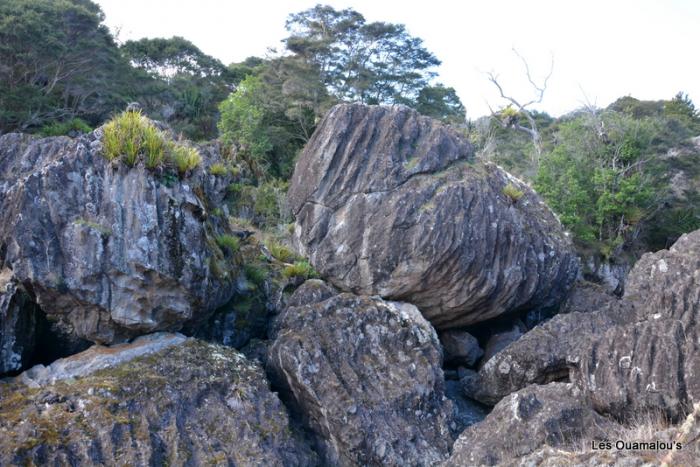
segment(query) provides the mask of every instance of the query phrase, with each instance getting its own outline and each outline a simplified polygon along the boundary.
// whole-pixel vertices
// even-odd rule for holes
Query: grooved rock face
[[[328,291],[317,285],[304,286],[294,294],[311,299],[309,304],[288,307],[279,318],[275,339],[270,347],[267,365],[295,408],[303,415],[307,426],[314,434],[325,465],[432,465],[447,457],[452,440],[449,430],[452,409],[444,394],[444,378],[442,373],[440,344],[434,330],[413,305],[343,293],[329,298],[323,298]],[[292,297],[291,302],[299,303],[299,297]]]
[[[692,405],[700,401],[700,277],[700,230],[682,236],[671,249],[645,254],[630,272],[624,297],[620,300],[611,300],[592,295],[578,303],[574,309],[591,309],[600,306],[597,311],[560,314],[531,330],[490,359],[476,374],[471,373],[461,381],[467,395],[486,404],[494,404],[506,396],[532,383],[540,384],[568,377],[584,391],[596,410],[622,420],[633,421],[646,411],[659,412],[672,419],[679,419]]]
[[[132,168],[106,161],[100,154],[100,129],[75,139],[60,137],[40,139],[18,134],[0,135],[0,263],[11,269],[15,280],[29,290],[50,319],[58,321],[67,332],[96,342],[111,343],[156,330],[177,330],[188,320],[196,319],[226,302],[233,293],[229,278],[218,279],[210,270],[211,239],[207,237],[205,192],[215,204],[216,190],[209,186],[207,176],[200,170],[185,180],[168,180],[140,166]]]
[[[646,254],[637,262],[629,275],[623,300],[634,307],[637,316],[626,324],[614,327],[595,340],[582,358],[576,377],[589,394],[597,409],[626,419],[646,409],[664,412],[669,417],[678,419],[695,403],[700,402],[700,230],[682,236],[670,249]]]
[[[329,282],[343,290],[413,303],[438,330],[465,326],[511,311],[556,305],[564,296],[577,274],[578,266],[571,244],[557,219],[531,189],[496,166],[475,161],[472,146],[454,131],[405,107],[392,108],[354,104],[335,106],[321,122],[297,163],[288,196],[296,220],[295,237],[300,250]],[[507,195],[507,188],[523,191],[522,197]]]
[[[280,400],[270,391],[263,370],[232,349],[175,336],[153,336],[132,344],[106,348],[92,348],[71,358],[54,362],[47,371],[37,372],[28,380],[34,383],[31,388],[21,383],[21,378],[0,385],[0,465],[252,465],[301,466],[316,465],[316,458],[290,425],[286,411]],[[78,375],[77,380],[64,378]]]

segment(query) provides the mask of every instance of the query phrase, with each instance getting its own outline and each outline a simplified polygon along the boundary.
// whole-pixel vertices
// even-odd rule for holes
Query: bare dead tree
[[[541,84],[536,83],[531,74],[529,65],[523,56],[513,47],[512,51],[522,62],[524,66],[527,79],[535,91],[535,97],[528,101],[523,102],[506,93],[498,80],[498,75],[488,71],[487,76],[490,82],[494,84],[498,90],[501,98],[509,102],[509,107],[513,106],[517,112],[496,112],[490,107],[492,119],[504,128],[512,128],[525,133],[531,137],[535,151],[533,155],[533,162],[538,166],[542,151],[541,138],[536,121],[528,107],[542,102],[550,78],[553,72],[554,62],[553,55],[551,59],[549,72]],[[527,121],[527,127],[520,123],[520,115],[524,116]]]

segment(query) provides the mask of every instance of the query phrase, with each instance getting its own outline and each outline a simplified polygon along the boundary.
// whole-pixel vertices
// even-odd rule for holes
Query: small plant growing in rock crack
[[[219,163],[215,163],[211,165],[209,169],[209,173],[215,176],[224,176],[227,172],[226,166],[223,164]]]
[[[274,240],[270,240],[265,244],[273,257],[282,262],[287,263],[297,258],[297,255],[291,250],[280,243]]]
[[[508,183],[503,189],[503,194],[509,198],[514,205],[518,201],[524,196],[524,192],[516,187],[513,183]]]
[[[318,274],[310,264],[306,261],[297,261],[292,265],[286,266],[282,273],[285,278],[301,277],[299,278],[306,279],[317,278]]]
[[[237,237],[230,235],[225,234],[223,235],[219,235],[216,239],[217,245],[223,249],[227,250],[229,254],[234,254],[239,251],[240,247],[240,241]]]
[[[188,172],[197,167],[201,162],[201,157],[198,151],[194,148],[177,143],[173,143],[171,151],[171,158],[180,176],[184,176]]]

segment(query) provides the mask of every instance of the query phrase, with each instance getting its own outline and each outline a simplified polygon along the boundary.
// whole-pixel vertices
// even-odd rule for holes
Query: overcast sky
[[[683,89],[700,108],[700,0],[614,0],[556,1],[534,0],[430,1],[330,0],[325,2],[339,9],[350,7],[363,14],[368,21],[382,21],[406,24],[409,33],[424,39],[426,47],[443,62],[438,69],[440,82],[455,87],[471,119],[488,113],[489,104],[495,108],[502,104],[485,75],[488,70],[498,74],[506,91],[523,100],[530,97],[531,89],[526,81],[522,64],[512,51],[513,46],[527,59],[534,77],[542,77],[549,72],[550,56],[554,56],[554,70],[541,109],[558,116],[582,105],[586,100],[603,107],[622,95],[630,95],[642,99],[665,99]],[[288,14],[309,8],[320,2],[313,0],[267,1],[263,0],[97,0],[107,15],[106,22],[122,41],[144,37],[183,36],[207,53],[229,64],[253,55],[264,56],[268,47],[280,47],[280,40],[285,37],[284,23]]]

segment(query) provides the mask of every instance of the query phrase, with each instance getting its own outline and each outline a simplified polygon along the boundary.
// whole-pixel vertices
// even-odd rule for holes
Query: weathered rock
[[[181,334],[156,333],[140,337],[130,343],[107,347],[107,346],[96,345],[85,351],[67,358],[57,360],[47,366],[37,365],[22,373],[17,379],[27,386],[38,388],[53,384],[59,381],[83,377],[102,369],[114,367],[124,364],[136,358],[155,353],[172,346],[182,344],[187,339]]]
[[[414,303],[433,325],[442,330],[464,326],[495,317],[505,312],[557,305],[577,275],[578,265],[569,239],[553,214],[530,188],[495,165],[475,161],[472,146],[454,131],[405,107],[364,106],[356,104],[335,106],[320,123],[297,163],[288,196],[296,221],[295,237],[300,250],[329,282],[343,290]],[[506,194],[509,185],[524,193],[517,199]]]
[[[33,303],[22,289],[10,279],[12,272],[6,269],[0,271],[0,375],[20,370],[27,365],[33,356],[36,344],[38,307]]]
[[[700,230],[682,236],[669,250],[645,254],[636,264],[628,276],[624,301],[635,305],[636,318],[623,325],[612,328],[595,340],[582,357],[576,379],[588,393],[598,410],[626,419],[646,410],[665,412],[670,418],[679,419],[694,402],[700,401],[700,293]]]
[[[269,352],[268,367],[294,407],[304,416],[306,426],[316,435],[318,449],[327,465],[431,465],[447,457],[452,440],[448,429],[452,412],[451,404],[445,398],[440,345],[435,331],[413,305],[342,293],[311,304],[288,307],[279,318],[278,332]],[[302,295],[321,298],[324,294],[310,293],[310,289],[323,292],[323,288],[314,284],[290,299],[295,304]]]
[[[488,413],[487,409],[480,404],[464,396],[461,384],[457,381],[451,380],[446,380],[445,385],[445,395],[452,401],[453,409],[453,425],[450,427],[457,437],[460,434],[468,427],[483,420]]]
[[[570,372],[578,363],[582,354],[595,338],[610,328],[631,318],[631,312],[615,303],[614,311],[602,310],[590,313],[573,312],[556,316],[552,319],[537,326],[499,352],[494,354],[476,373],[461,379],[465,392],[468,396],[486,404],[493,405],[506,396],[531,384],[545,384],[552,381],[567,380]]]
[[[559,313],[573,313],[571,312],[586,313],[596,311],[612,306],[618,302],[618,298],[606,291],[605,287],[597,284],[586,281],[578,281],[571,290],[565,301],[562,305]]]
[[[300,440],[290,423],[282,403],[269,389],[263,371],[230,348],[169,336],[161,336],[109,350],[97,347],[74,357],[71,362],[55,362],[53,368],[62,367],[61,376],[68,376],[71,368],[76,378],[58,379],[54,382],[42,379],[39,388],[29,388],[17,380],[0,384],[0,465],[250,465],[307,466],[317,464],[315,456]],[[167,348],[132,359],[120,356],[153,348],[159,344],[170,343]],[[106,368],[94,371],[99,367],[90,362],[111,360]]]
[[[648,467],[660,465],[673,466],[687,466],[696,465],[700,455],[700,404],[696,404],[693,412],[689,414],[683,424],[666,428],[660,423],[654,420],[627,427],[621,425],[607,434],[606,439],[612,446],[608,449],[601,449],[600,444],[603,440],[592,440],[588,443],[582,443],[573,450],[557,449],[546,446],[524,457],[502,464],[509,467],[559,467],[563,466],[590,467]],[[597,442],[597,449],[590,443]]]
[[[463,364],[470,367],[475,365],[477,361],[481,358],[484,352],[479,346],[477,339],[465,331],[448,330],[440,334],[440,339],[444,352],[445,361],[456,364]]]
[[[463,432],[455,443],[452,455],[444,466],[497,465],[526,455],[538,449],[545,444],[552,447],[574,447],[582,438],[591,439],[604,439],[610,422],[596,413],[585,401],[581,392],[571,384],[551,383],[544,386],[532,385],[517,392],[500,401],[483,421],[469,427]]]
[[[466,395],[484,403],[493,404],[507,395],[531,383],[543,384],[549,381],[570,378],[584,388],[597,410],[624,419],[634,418],[645,411],[662,411],[670,418],[678,420],[694,401],[700,401],[700,328],[697,323],[700,306],[700,230],[682,237],[671,249],[643,256],[630,273],[625,294],[622,300],[592,300],[596,305],[578,307],[587,311],[562,314],[536,327],[488,361],[476,374],[462,379]],[[598,311],[589,312],[592,306],[602,306]]]
[[[515,323],[508,329],[497,332],[490,336],[485,346],[483,358],[481,362],[482,366],[490,360],[494,356],[519,339],[523,335],[525,328],[519,323]]]
[[[207,216],[209,205],[226,193],[216,188],[224,182],[199,170],[185,180],[172,180],[140,165],[130,168],[121,163],[110,163],[101,156],[99,130],[75,139],[64,137],[38,139],[18,134],[0,135],[0,265],[11,268],[14,279],[28,290],[49,318],[60,323],[62,329],[77,336],[101,343],[118,342],[140,334],[158,330],[179,330],[186,321],[198,319],[230,300],[233,291],[231,273],[213,273],[211,264],[216,246]]]

